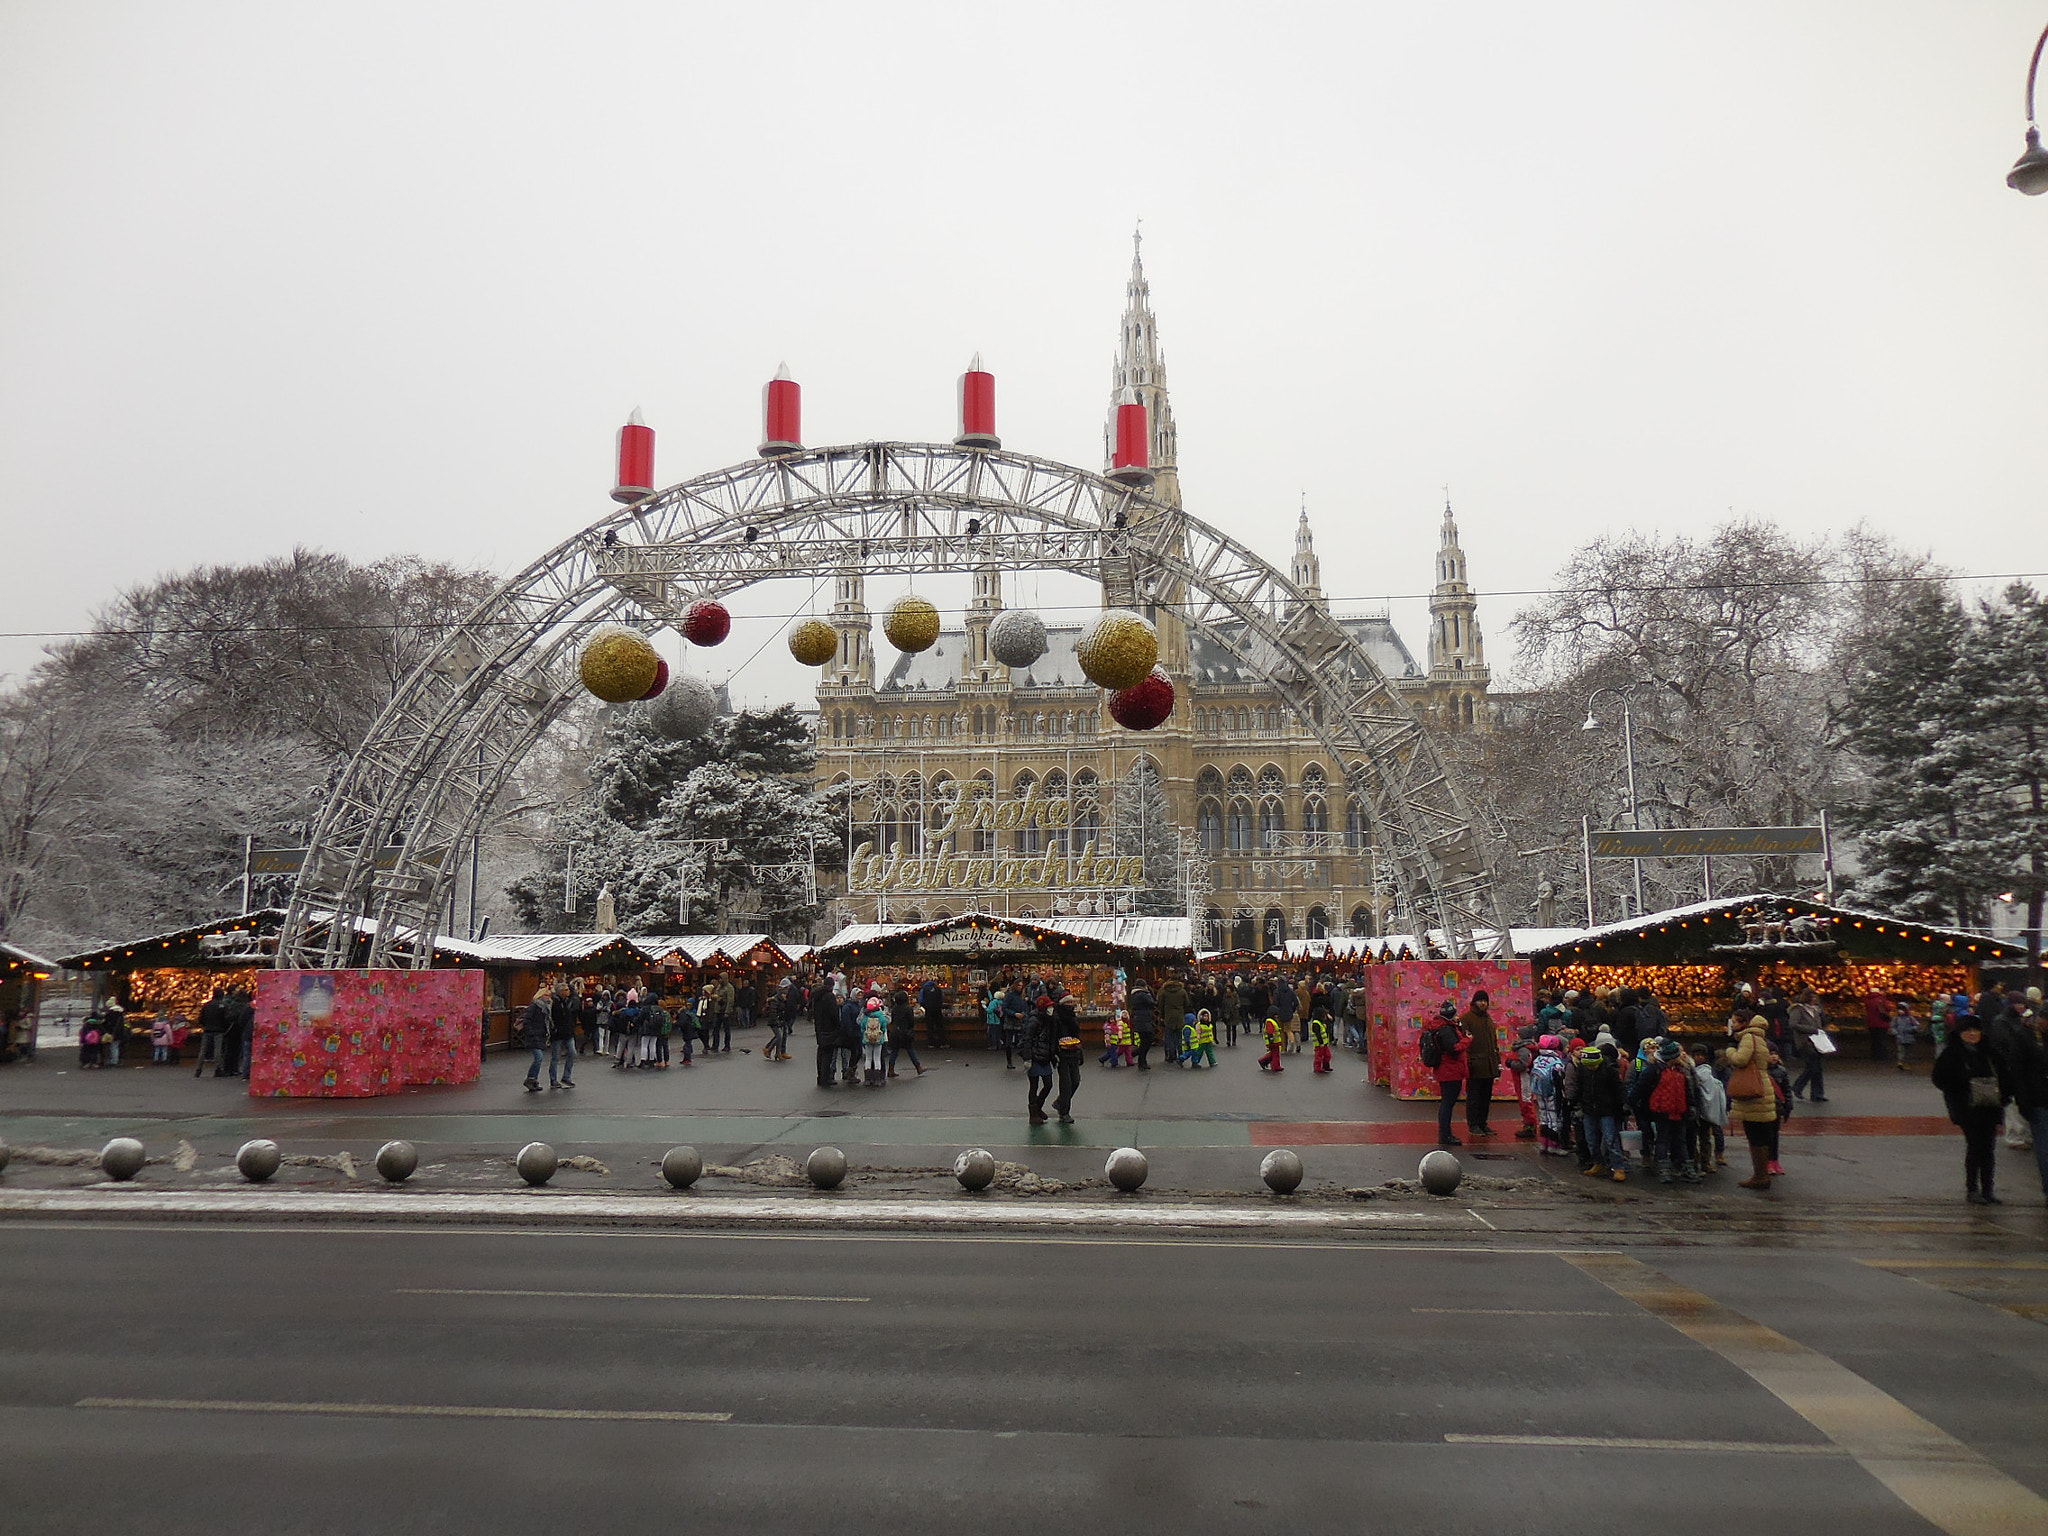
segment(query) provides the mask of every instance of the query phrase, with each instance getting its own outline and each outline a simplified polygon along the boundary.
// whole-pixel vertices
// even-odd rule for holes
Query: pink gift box
[[[345,970],[341,971],[269,971],[258,974],[249,1092],[264,1097],[361,1097],[393,1094],[410,1085],[472,1082],[480,1075],[479,1024],[484,1004],[484,974],[480,971]]]

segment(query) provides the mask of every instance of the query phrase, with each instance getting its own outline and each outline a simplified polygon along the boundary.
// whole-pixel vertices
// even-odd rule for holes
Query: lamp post
[[[2048,191],[2048,152],[2042,148],[2035,112],[2035,84],[2045,45],[2048,45],[2048,27],[2044,29],[2034,48],[2028,70],[2025,99],[2027,125],[2025,149],[2006,177],[2008,186],[2028,196],[2037,196]]]
[[[1580,729],[1587,731],[1598,729],[1600,724],[1593,712],[1593,701],[1603,693],[1611,693],[1621,700],[1623,714],[1623,739],[1629,814],[1632,828],[1640,831],[1640,818],[1633,750],[1632,727],[1632,713],[1627,690],[1640,684],[1631,683],[1617,687],[1602,686],[1588,696],[1587,716]],[[1635,915],[1640,918],[1644,910],[1644,896],[1641,858],[1632,858],[1635,905]],[[1589,858],[1588,863],[1588,887],[1591,887]]]

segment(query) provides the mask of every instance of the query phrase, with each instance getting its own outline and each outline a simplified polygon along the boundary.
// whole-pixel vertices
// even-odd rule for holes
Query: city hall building
[[[975,911],[1025,918],[1162,908],[1161,837],[1174,849],[1170,910],[1194,917],[1196,942],[1205,949],[1272,949],[1289,939],[1381,932],[1394,892],[1379,870],[1361,808],[1348,803],[1342,769],[1263,682],[1220,647],[1188,631],[1169,605],[1147,611],[1159,629],[1161,661],[1177,685],[1173,717],[1152,732],[1125,731],[1108,718],[1102,693],[1083,676],[1075,652],[1082,625],[1047,626],[1048,651],[1028,668],[1008,668],[989,659],[987,629],[1005,605],[1001,573],[977,572],[965,624],[920,653],[900,653],[878,678],[872,616],[859,571],[838,572],[829,619],[840,642],[817,687],[819,785],[856,785],[850,816],[854,858],[839,902],[846,921],[932,921]],[[1336,616],[1421,716],[1441,730],[1484,731],[1489,721],[1489,672],[1456,523],[1446,504],[1436,565],[1426,666],[1419,665],[1384,611]],[[1174,418],[1146,280],[1134,251],[1111,401],[1136,397],[1148,408],[1155,501],[1180,507]],[[1311,602],[1324,600],[1306,509],[1297,524],[1290,576]],[[1149,883],[1137,855],[1153,851]]]

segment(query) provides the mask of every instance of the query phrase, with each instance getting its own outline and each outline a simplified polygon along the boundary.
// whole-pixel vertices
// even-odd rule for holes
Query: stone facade
[[[853,812],[856,842],[906,861],[938,850],[936,834],[965,785],[1000,800],[1067,796],[1069,823],[972,830],[950,840],[951,852],[1022,859],[1033,883],[970,891],[930,889],[842,897],[847,920],[929,920],[973,910],[1046,917],[1106,897],[1071,876],[1085,847],[1107,854],[1122,787],[1141,763],[1156,774],[1182,851],[1176,906],[1198,920],[1197,941],[1210,948],[1271,948],[1290,938],[1380,931],[1393,896],[1380,876],[1360,809],[1348,803],[1342,770],[1254,672],[1177,620],[1173,591],[1147,611],[1160,630],[1161,658],[1179,690],[1173,718],[1150,733],[1125,731],[1108,718],[1105,696],[1082,675],[1074,652],[1081,625],[1048,626],[1048,652],[1029,668],[1007,669],[988,657],[987,628],[1004,605],[1000,573],[978,572],[965,624],[922,653],[897,654],[880,676],[862,574],[838,572],[829,617],[840,643],[817,688],[820,784],[848,781],[864,786]],[[1489,673],[1455,518],[1445,505],[1425,670],[1381,611],[1338,618],[1423,716],[1441,730],[1487,729]],[[1133,392],[1148,408],[1157,501],[1180,506],[1174,419],[1143,267],[1134,251],[1111,399]],[[1306,508],[1296,526],[1290,576],[1312,602],[1324,599]]]

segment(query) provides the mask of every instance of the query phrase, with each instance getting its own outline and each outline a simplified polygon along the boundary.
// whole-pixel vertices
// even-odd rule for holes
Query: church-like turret
[[[1111,403],[1105,430],[1104,470],[1113,470],[1118,462],[1118,406],[1136,402],[1144,407],[1149,436],[1151,484],[1145,493],[1151,502],[1178,509],[1182,504],[1177,472],[1177,433],[1167,388],[1167,373],[1142,263],[1142,233],[1133,231],[1133,258],[1112,381]],[[1190,662],[1189,640],[1179,612],[1183,594],[1178,584],[1170,582],[1141,599],[1141,606],[1159,630],[1160,662],[1174,677],[1186,678]]]
[[[1466,726],[1485,723],[1481,715],[1491,673],[1484,659],[1483,640],[1476,616],[1476,599],[1469,584],[1466,564],[1452,507],[1446,499],[1437,558],[1436,583],[1430,604],[1432,622],[1429,642],[1430,690],[1442,721],[1447,725]]]
[[[846,568],[835,575],[835,597],[828,619],[839,638],[837,654],[824,670],[821,686],[872,691],[874,684],[874,664],[872,646],[872,617],[864,602],[864,574],[857,568]]]

